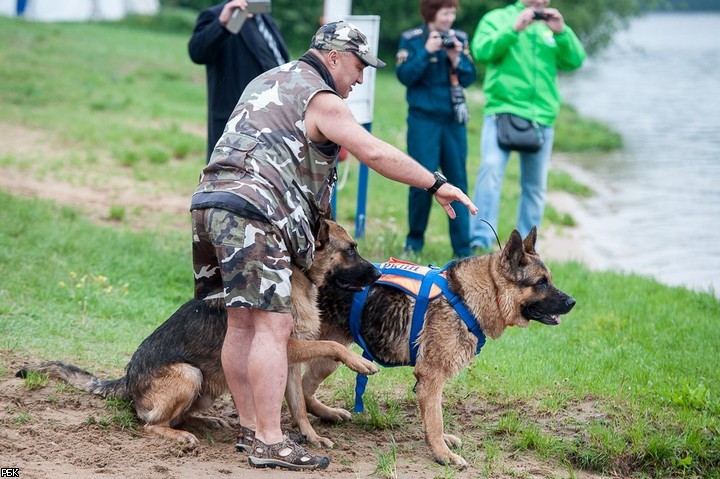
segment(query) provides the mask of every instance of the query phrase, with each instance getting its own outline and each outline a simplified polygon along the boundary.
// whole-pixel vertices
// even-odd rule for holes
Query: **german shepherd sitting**
[[[459,297],[479,323],[484,334],[494,339],[498,338],[508,326],[526,327],[532,319],[548,326],[560,324],[560,315],[568,313],[575,304],[575,300],[554,286],[550,272],[535,251],[537,233],[534,227],[525,240],[514,230],[503,250],[491,254],[466,258],[454,262],[447,268],[447,280],[450,290]],[[449,446],[458,446],[462,443],[458,437],[444,433],[441,401],[444,383],[472,361],[479,340],[469,329],[445,298],[441,297],[428,303],[424,324],[417,341],[419,346],[414,372],[417,382],[416,390],[426,439],[436,462],[462,467],[468,465],[464,458],[450,451]],[[409,340],[415,299],[399,289],[384,284],[373,284],[361,314],[360,332],[368,348],[377,361],[387,364],[408,364],[410,360]],[[339,365],[328,358],[309,362],[300,382],[295,376],[288,379],[288,405],[302,433],[311,440],[317,436],[307,420],[306,411],[325,420],[336,422],[352,418],[348,411],[326,407],[315,396],[318,387]],[[322,317],[320,337],[349,345],[353,340],[350,332],[349,319],[354,293],[340,289],[329,283],[319,287],[318,299]]]
[[[198,443],[197,438],[189,432],[175,428],[184,423],[201,422],[212,427],[230,427],[226,422],[218,418],[195,416],[211,406],[216,398],[228,390],[221,364],[221,349],[227,327],[227,312],[221,299],[206,301],[193,299],[182,306],[142,342],[126,367],[126,376],[113,380],[103,380],[77,367],[59,362],[47,362],[31,369],[66,381],[79,389],[106,397],[116,397],[132,401],[137,415],[145,423],[144,430],[194,445]],[[374,374],[378,369],[375,365],[336,342],[315,340],[320,326],[320,316],[316,306],[317,284],[332,285],[338,291],[356,292],[379,278],[379,271],[357,253],[356,244],[344,229],[332,221],[323,220],[318,236],[315,259],[312,267],[305,272],[293,267],[292,282],[292,306],[295,321],[293,335],[288,346],[288,359],[291,364],[321,357],[342,362],[360,374]],[[17,377],[25,377],[30,369],[26,367],[17,373]]]

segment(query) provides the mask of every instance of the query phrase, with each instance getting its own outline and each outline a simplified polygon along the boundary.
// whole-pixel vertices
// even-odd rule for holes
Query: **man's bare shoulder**
[[[345,103],[338,95],[333,92],[325,90],[321,90],[314,95],[310,100],[308,107],[309,112],[311,108],[316,109],[339,108],[343,106],[348,107]]]
[[[336,122],[352,118],[351,111],[345,102],[338,96],[332,92],[322,91],[314,95],[309,102],[306,112],[306,121],[310,121],[316,123],[326,123],[330,121]]]

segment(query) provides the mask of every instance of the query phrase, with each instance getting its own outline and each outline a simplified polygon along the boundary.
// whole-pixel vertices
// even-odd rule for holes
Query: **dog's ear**
[[[525,254],[522,237],[517,230],[513,230],[503,250],[503,256],[510,264],[514,268],[521,266],[525,263]]]
[[[325,217],[318,218],[318,231],[316,235],[315,242],[315,250],[322,250],[328,243],[330,239],[329,228],[329,224]]]
[[[331,220],[333,219],[332,210],[332,206],[330,203],[327,208],[325,212],[322,216],[325,220]]]
[[[535,246],[537,238],[537,229],[534,225],[531,230],[524,240],[523,245],[525,253],[532,255],[537,255],[535,250]]]

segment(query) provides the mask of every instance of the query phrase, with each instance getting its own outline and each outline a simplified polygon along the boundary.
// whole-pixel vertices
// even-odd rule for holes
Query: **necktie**
[[[285,62],[275,40],[264,21],[260,15],[254,15],[254,18],[257,25],[259,31],[267,43],[273,53],[278,65],[284,64]]]

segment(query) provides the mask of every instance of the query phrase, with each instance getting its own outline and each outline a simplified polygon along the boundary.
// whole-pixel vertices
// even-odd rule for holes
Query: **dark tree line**
[[[666,0],[553,0],[552,6],[560,10],[568,23],[578,35],[586,48],[591,53],[598,51],[607,46],[614,33],[625,26],[630,19],[641,14],[644,10],[667,3]],[[379,51],[384,58],[391,59],[394,55],[401,32],[420,24],[422,20],[418,11],[419,0],[353,0],[352,15],[381,15]],[[323,8],[323,0],[272,0],[272,13],[279,25],[287,42],[293,51],[297,52],[307,48],[311,36],[318,27]],[[513,3],[513,0],[459,0],[461,5],[455,26],[472,35],[480,18],[491,9]],[[161,0],[164,7],[181,7],[199,10],[216,3],[216,0]]]

